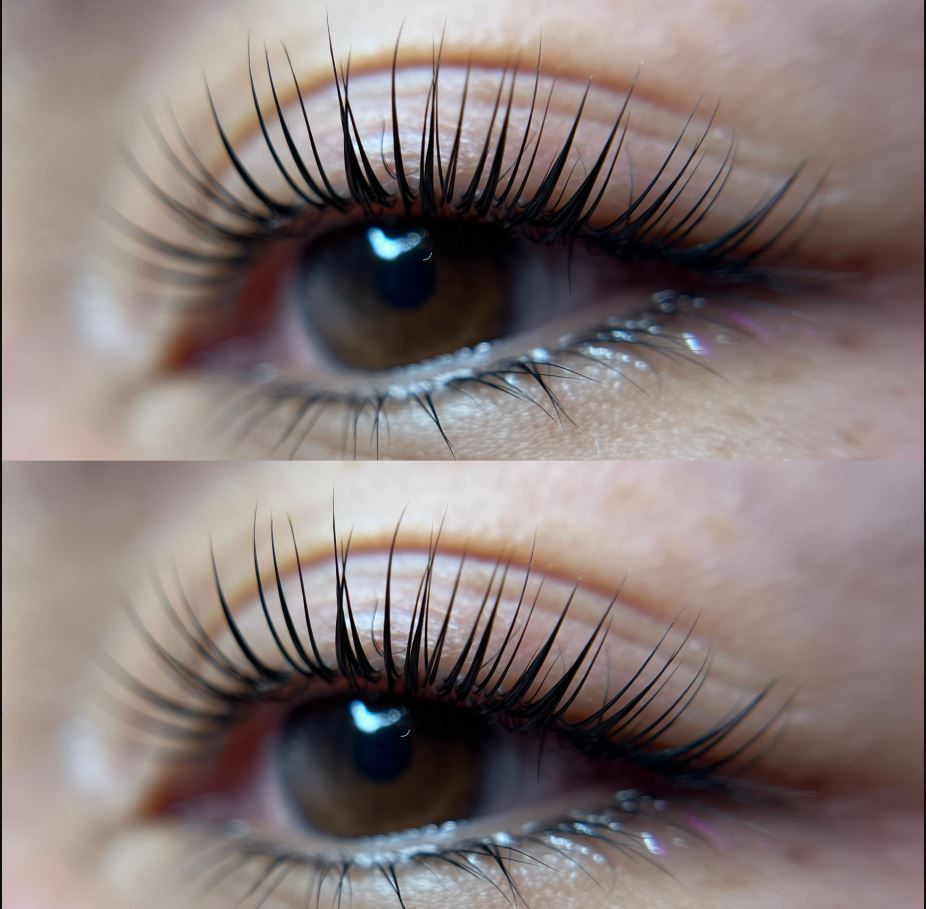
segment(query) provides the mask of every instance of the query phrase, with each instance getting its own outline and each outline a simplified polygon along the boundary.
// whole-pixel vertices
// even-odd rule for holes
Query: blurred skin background
[[[682,609],[699,617],[695,640],[710,643],[715,676],[738,697],[777,679],[782,693],[794,693],[781,737],[772,742],[761,765],[742,774],[813,794],[775,804],[744,806],[721,841],[694,841],[652,863],[621,853],[584,875],[527,864],[513,872],[530,906],[761,907],[917,906],[922,901],[922,475],[917,465],[885,464],[807,465],[588,465],[579,473],[570,465],[7,465],[4,472],[4,903],[17,909],[151,906],[191,861],[184,817],[144,812],[144,792],[163,783],[160,766],[142,774],[117,758],[113,712],[87,711],[100,689],[89,658],[102,645],[141,672],[125,630],[122,594],[141,604],[151,568],[175,555],[187,577],[207,569],[207,539],[214,532],[223,570],[248,572],[254,501],[266,513],[294,514],[307,566],[330,550],[331,495],[336,491],[339,528],[352,531],[355,550],[384,551],[405,506],[400,550],[422,546],[445,515],[444,540],[450,551],[467,542],[486,559],[509,553],[523,565],[536,533],[536,566],[606,597],[624,581],[621,599],[633,608],[615,615],[615,641],[643,620],[647,642]],[[408,906],[504,906],[508,898],[479,880],[413,866],[400,869]],[[234,891],[211,893],[205,881],[201,892],[169,900],[171,906],[234,904]],[[362,870],[353,879],[354,906],[391,905],[389,893],[372,892]],[[580,635],[588,595],[583,592],[563,631],[565,641]],[[627,671],[619,651],[606,650],[609,678]],[[463,627],[475,602],[460,602]],[[504,830],[510,815],[501,811],[492,824]],[[75,720],[90,716],[80,736]],[[242,620],[256,605],[241,603]],[[448,879],[451,891],[430,890]]]
[[[638,376],[644,394],[602,383],[560,382],[557,387],[571,419],[558,426],[536,408],[478,396],[441,402],[444,427],[459,458],[695,457],[916,457],[922,453],[922,8],[906,0],[801,3],[703,2],[685,4],[641,2],[431,4],[357,1],[329,9],[336,56],[388,87],[388,69],[401,23],[403,59],[429,63],[433,43],[444,29],[448,68],[473,56],[490,82],[515,58],[529,76],[542,34],[545,72],[557,73],[564,90],[593,76],[596,91],[623,93],[640,72],[628,145],[656,136],[661,151],[700,100],[705,111],[718,99],[717,129],[737,137],[737,175],[728,190],[733,220],[749,209],[748,188],[775,186],[805,161],[807,187],[825,171],[827,177],[795,264],[829,275],[854,275],[830,293],[806,290],[781,298],[799,317],[763,323],[759,339],[718,350],[707,371],[660,361],[658,381]],[[193,139],[212,134],[201,79],[206,73],[236,137],[257,132],[246,79],[246,37],[257,53],[266,38],[276,56],[284,38],[304,85],[331,85],[324,5],[304,2],[5,3],[4,56],[4,452],[11,457],[268,457],[272,446],[265,436],[241,450],[202,434],[217,405],[203,376],[174,357],[192,329],[136,294],[130,267],[121,288],[93,277],[107,256],[98,239],[96,210],[102,197],[147,225],[157,208],[137,182],[127,181],[118,143],[136,149],[146,134],[141,117],[147,105],[161,117],[168,99]],[[396,406],[387,456],[447,458],[449,451],[425,414]],[[324,458],[344,455],[341,415],[318,425],[297,456]],[[402,100],[409,131],[416,127],[426,88]],[[640,179],[648,166],[646,150],[635,152]],[[607,122],[590,100],[587,121]],[[586,162],[594,151],[577,149]]]

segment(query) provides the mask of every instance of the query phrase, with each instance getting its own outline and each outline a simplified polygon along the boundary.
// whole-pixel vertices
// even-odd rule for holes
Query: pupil
[[[379,709],[373,708],[359,701],[353,701],[350,706],[354,729],[353,757],[356,770],[362,775],[373,781],[384,782],[395,780],[407,770],[413,757],[413,739],[407,710],[394,707]]]
[[[367,241],[376,261],[374,281],[377,292],[387,305],[400,310],[412,310],[420,307],[429,299],[434,291],[436,282],[436,271],[431,237],[428,231],[422,229],[408,230],[391,230],[378,227],[374,227],[367,230]]]

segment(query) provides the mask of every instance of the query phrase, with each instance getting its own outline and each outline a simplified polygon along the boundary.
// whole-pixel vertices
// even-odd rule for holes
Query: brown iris
[[[284,790],[293,810],[313,829],[335,836],[354,837],[400,831],[470,816],[477,807],[482,772],[480,744],[485,738],[484,724],[470,712],[422,701],[375,700],[351,698],[305,704],[291,713],[285,724],[279,748]]]
[[[308,246],[299,267],[295,290],[297,301],[312,334],[337,363],[359,369],[382,370],[421,361],[503,336],[511,319],[509,278],[512,241],[502,232],[488,226],[443,222],[395,221],[336,232]]]

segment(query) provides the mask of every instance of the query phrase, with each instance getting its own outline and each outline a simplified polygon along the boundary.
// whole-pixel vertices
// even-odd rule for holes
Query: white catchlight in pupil
[[[393,261],[402,255],[415,249],[425,238],[425,233],[421,231],[411,231],[396,237],[389,237],[381,228],[373,227],[367,230],[367,239],[374,253],[378,258],[388,261]]]
[[[384,711],[376,712],[370,711],[362,701],[352,701],[349,708],[354,724],[359,731],[370,734],[375,733],[394,725],[403,719],[405,711],[398,708],[390,708]]]

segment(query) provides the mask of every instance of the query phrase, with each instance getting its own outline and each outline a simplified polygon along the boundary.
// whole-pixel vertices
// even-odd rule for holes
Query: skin
[[[782,180],[803,160],[816,173],[828,169],[817,218],[795,263],[828,275],[853,274],[827,293],[805,289],[777,302],[800,317],[762,318],[761,340],[740,340],[707,362],[712,371],[661,365],[658,377],[642,377],[643,394],[627,384],[563,383],[559,391],[574,423],[557,424],[534,408],[484,395],[444,402],[442,417],[458,458],[489,458],[873,458],[916,457],[922,454],[922,8],[905,0],[768,4],[733,2],[662,3],[588,2],[580,13],[566,3],[493,2],[416,4],[393,0],[381,3],[342,2],[330,15],[339,55],[351,48],[353,71],[387,83],[394,41],[403,20],[403,60],[429,60],[432,41],[446,22],[446,58],[459,66],[474,49],[491,77],[518,48],[530,59],[542,30],[545,66],[567,85],[582,85],[590,72],[602,90],[622,94],[640,70],[633,129],[667,140],[700,99],[722,99],[716,127],[737,133],[741,181],[731,197]],[[207,72],[225,116],[252,135],[242,50],[248,28],[254,48],[285,35],[303,84],[319,86],[329,77],[323,3],[202,2],[191,20],[186,3],[114,3],[95,0],[74,17],[67,3],[4,4],[4,126],[17,140],[4,148],[4,456],[16,458],[267,457],[275,430],[235,449],[226,436],[201,432],[215,405],[214,390],[200,374],[176,364],[176,346],[188,342],[194,327],[165,313],[137,322],[131,281],[91,280],[102,256],[93,214],[101,197],[118,198],[147,224],[158,217],[118,175],[116,144],[140,140],[139,103],[169,98],[194,132],[205,123],[200,73]],[[392,415],[393,437],[381,456],[440,459],[449,453],[425,415],[405,408]],[[344,452],[340,418],[331,418],[296,452],[300,458],[340,457]],[[360,457],[376,453],[361,444]]]
[[[148,907],[184,858],[183,820],[142,816],[138,795],[158,781],[158,769],[140,774],[118,760],[111,736],[114,714],[86,711],[98,692],[87,656],[103,642],[138,671],[119,598],[126,591],[150,617],[143,593],[148,567],[176,553],[195,592],[198,577],[208,575],[204,543],[213,530],[224,572],[247,574],[254,499],[264,514],[294,512],[306,566],[325,559],[333,488],[340,528],[353,528],[356,551],[384,551],[402,507],[407,506],[397,565],[408,545],[425,539],[446,510],[445,539],[450,550],[469,539],[488,558],[508,551],[523,565],[536,530],[536,564],[563,579],[581,578],[577,612],[568,618],[568,639],[597,615],[596,590],[606,597],[624,580],[616,628],[660,629],[684,606],[699,618],[695,639],[711,644],[719,686],[706,693],[754,691],[776,678],[792,696],[785,733],[751,775],[813,796],[744,809],[718,825],[720,840],[673,851],[663,861],[672,878],[642,862],[620,859],[614,880],[596,871],[598,881],[529,867],[515,872],[532,906],[718,906],[912,907],[921,904],[923,839],[922,470],[910,464],[777,465],[589,465],[579,475],[571,465],[6,465],[4,472],[3,801],[4,903],[18,909]],[[465,878],[443,897],[406,871],[408,905],[506,906],[496,892]],[[363,887],[357,886],[354,906],[381,905]],[[607,650],[611,673],[620,672],[620,651]],[[232,597],[242,619],[257,607]],[[202,904],[190,896],[169,903],[178,908]]]

